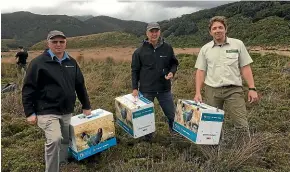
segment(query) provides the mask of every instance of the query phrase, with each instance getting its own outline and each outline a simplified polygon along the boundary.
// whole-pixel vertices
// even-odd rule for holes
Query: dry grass
[[[249,114],[248,116],[252,137],[250,142],[240,142],[239,137],[232,128],[232,121],[226,116],[224,127],[224,138],[218,148],[195,145],[184,138],[170,137],[166,120],[157,102],[155,102],[156,118],[156,131],[151,144],[140,140],[131,138],[116,125],[116,133],[118,140],[118,145],[98,155],[90,157],[80,162],[74,161],[65,167],[62,171],[153,171],[178,171],[198,171],[202,172],[223,171],[289,171],[290,157],[290,119],[289,115],[290,107],[290,75],[281,73],[281,69],[290,61],[289,57],[285,57],[273,54],[262,56],[258,54],[252,54],[255,62],[253,68],[256,85],[261,96],[259,104],[247,104]],[[1,118],[2,124],[2,171],[44,171],[44,166],[44,144],[44,134],[38,127],[27,124],[22,114],[21,96],[19,90],[14,93],[8,93],[2,94],[2,114]],[[130,62],[117,62],[111,56],[103,60],[87,60],[77,59],[84,74],[93,109],[102,108],[114,113],[114,98],[131,92],[130,69]],[[179,98],[192,99],[194,95],[194,89],[193,75],[196,56],[181,54],[177,56],[181,64],[174,82],[173,90],[175,101]],[[8,64],[2,64],[2,82],[9,82],[17,80],[13,67]],[[76,115],[81,112],[81,105],[77,101],[75,110]],[[87,59],[85,52],[82,59]]]

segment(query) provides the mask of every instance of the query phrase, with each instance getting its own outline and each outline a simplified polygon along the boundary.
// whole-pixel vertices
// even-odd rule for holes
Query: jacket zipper
[[[62,75],[61,73],[62,76],[62,78],[63,84],[67,85],[65,84],[67,84],[65,78],[64,73],[63,69],[64,71],[62,63],[58,63],[60,64],[60,68]],[[64,105],[65,105],[65,102],[63,102],[64,104],[63,103],[64,109],[63,108],[61,113],[64,114],[63,110],[66,111],[65,107],[66,108]],[[66,97],[66,92],[67,91],[63,90],[65,95],[63,96]]]

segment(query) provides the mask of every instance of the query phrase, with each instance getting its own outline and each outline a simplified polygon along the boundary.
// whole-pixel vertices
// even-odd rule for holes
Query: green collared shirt
[[[226,42],[222,45],[217,45],[212,41],[206,44],[202,47],[200,51],[196,62],[195,67],[200,70],[206,71],[205,82],[208,85],[212,87],[219,87],[223,86],[232,85],[242,86],[242,80],[240,70],[241,67],[248,65],[253,62],[253,61],[248,52],[243,42],[237,39],[227,37]]]

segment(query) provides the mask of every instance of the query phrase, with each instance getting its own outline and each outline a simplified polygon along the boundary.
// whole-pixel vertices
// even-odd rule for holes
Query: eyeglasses
[[[50,43],[57,44],[59,42],[61,44],[63,44],[67,41],[55,41],[53,40],[49,42],[52,42]]]

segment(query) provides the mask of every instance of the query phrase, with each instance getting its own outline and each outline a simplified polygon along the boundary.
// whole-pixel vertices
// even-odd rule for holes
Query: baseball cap
[[[52,30],[54,31],[51,31],[48,33],[47,40],[51,39],[56,36],[62,36],[63,38],[67,38],[66,37],[63,32],[56,30]]]
[[[148,23],[147,27],[147,31],[150,31],[152,29],[159,29],[160,31],[160,25],[158,23],[154,22],[150,23]]]

